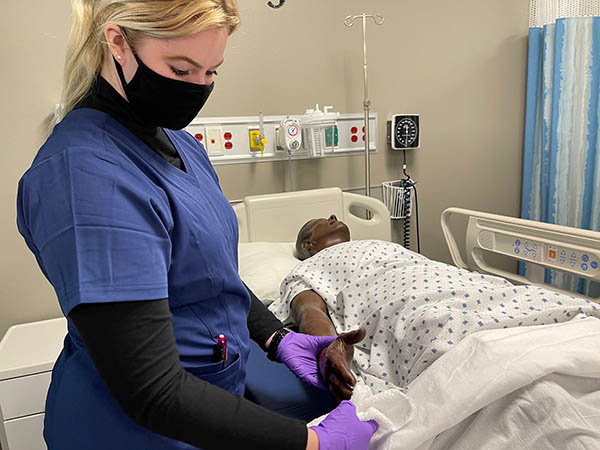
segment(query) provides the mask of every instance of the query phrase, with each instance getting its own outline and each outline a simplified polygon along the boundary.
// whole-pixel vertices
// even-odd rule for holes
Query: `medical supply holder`
[[[401,179],[403,180],[390,181],[386,181],[382,183],[383,200],[389,211],[391,219],[403,219],[410,218],[412,213],[412,206],[414,203],[414,183],[410,180]]]

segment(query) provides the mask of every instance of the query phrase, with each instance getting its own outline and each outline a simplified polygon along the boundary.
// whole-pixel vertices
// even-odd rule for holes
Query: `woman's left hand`
[[[340,334],[331,344],[320,352],[318,360],[319,370],[327,386],[334,401],[338,403],[344,400],[350,400],[356,380],[350,369],[352,362],[354,351],[354,345],[364,339],[367,331],[363,328]]]

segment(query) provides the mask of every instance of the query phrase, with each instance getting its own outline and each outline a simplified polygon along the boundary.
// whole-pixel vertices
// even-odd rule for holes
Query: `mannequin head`
[[[299,231],[296,244],[296,252],[299,259],[304,260],[312,256],[325,248],[344,242],[350,241],[350,232],[347,226],[342,222],[337,220],[336,216],[332,214],[329,218],[310,219]]]

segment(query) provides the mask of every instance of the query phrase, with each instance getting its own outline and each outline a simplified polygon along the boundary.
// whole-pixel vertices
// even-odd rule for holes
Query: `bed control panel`
[[[566,245],[561,245],[557,242],[550,243],[522,236],[481,230],[478,237],[478,242],[481,248],[511,256],[517,259],[540,263],[546,266],[589,277],[593,277],[600,272],[600,252],[597,253],[588,249],[584,250]]]
[[[590,252],[583,252],[566,247],[561,247],[549,244],[545,247],[547,248],[545,256],[547,262],[552,263],[558,266],[567,266],[573,269],[577,268],[583,272],[588,272],[598,270],[599,267],[600,257]]]

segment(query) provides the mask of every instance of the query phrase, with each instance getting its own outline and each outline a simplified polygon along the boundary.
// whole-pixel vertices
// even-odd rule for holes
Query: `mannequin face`
[[[302,248],[306,249],[310,252],[311,256],[323,249],[340,243],[350,241],[350,233],[348,227],[342,222],[337,220],[336,216],[332,214],[329,218],[313,219],[305,225],[301,231],[306,237],[302,239]]]
[[[192,83],[210,85],[214,80],[217,74],[216,70],[223,62],[228,33],[226,27],[213,27],[192,35],[178,38],[166,38],[142,37],[136,44],[135,53],[141,61],[153,71],[165,77]],[[121,65],[125,76],[125,80],[129,83],[136,73],[138,66],[133,51],[127,43],[119,26],[110,24],[105,27],[105,36],[111,53],[107,52],[102,70],[102,75],[122,96],[126,98],[119,81],[113,61],[113,56]]]

